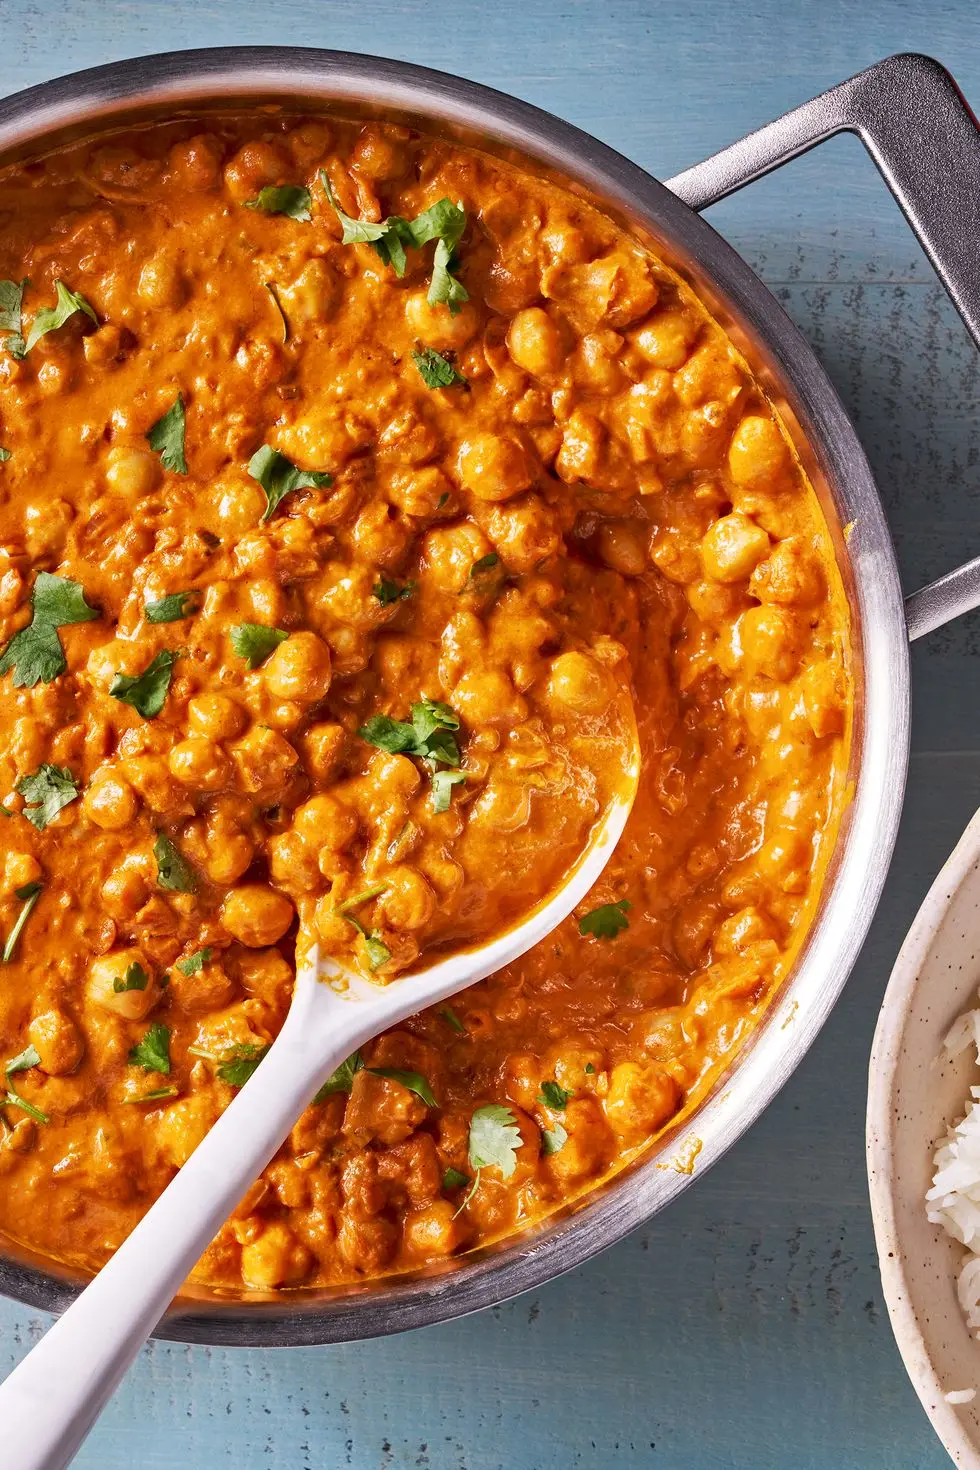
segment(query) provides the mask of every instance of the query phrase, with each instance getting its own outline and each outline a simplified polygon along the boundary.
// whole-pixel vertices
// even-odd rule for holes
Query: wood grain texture
[[[914,648],[914,750],[903,829],[883,902],[859,965],[823,1036],[779,1099],[729,1157],[656,1222],[574,1275],[494,1312],[406,1337],[336,1349],[233,1353],[154,1345],[147,1349],[77,1463],[98,1470],[353,1466],[357,1470],[601,1470],[652,1466],[680,1470],[937,1470],[947,1463],[904,1377],[880,1300],[862,1158],[865,1079],[873,1024],[894,955],[931,880],[980,800],[979,619],[974,615]],[[67,69],[169,47],[282,41],[385,53],[473,76],[561,113],[664,177],[824,87],[896,49],[925,49],[948,63],[975,106],[980,100],[980,18],[973,0],[706,0],[499,0],[493,5],[408,0],[166,0],[0,0],[0,92],[12,91]],[[881,486],[908,591],[980,549],[978,357],[871,165],[854,139],[838,139],[712,211],[712,221],[767,279],[822,356],[857,423]],[[19,1358],[43,1329],[42,1319],[9,1303],[0,1305],[0,1372]]]

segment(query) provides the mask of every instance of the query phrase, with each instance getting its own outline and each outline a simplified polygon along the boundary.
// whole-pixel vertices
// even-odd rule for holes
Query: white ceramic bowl
[[[977,813],[930,890],[898,955],[882,1006],[871,1056],[866,1144],[872,1209],[884,1295],[895,1337],[907,1371],[936,1432],[957,1465],[980,1470],[980,1343],[968,1333],[956,1296],[956,1277],[964,1258],[963,1248],[925,1218],[924,1195],[931,1182],[933,1151],[951,1123],[962,1115],[970,1084],[979,1081],[972,1048],[951,1061],[943,1051],[943,1039],[957,1015],[980,1004],[980,817]],[[976,1398],[968,1405],[950,1405],[946,1392],[976,1387]]]

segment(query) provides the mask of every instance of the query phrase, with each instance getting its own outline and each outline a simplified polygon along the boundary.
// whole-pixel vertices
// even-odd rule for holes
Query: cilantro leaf
[[[397,1082],[419,1097],[427,1106],[435,1108],[438,1104],[427,1080],[421,1073],[391,1068],[376,1068],[372,1067],[366,1069],[370,1074]]]
[[[167,594],[161,599],[145,601],[144,612],[148,622],[157,624],[181,620],[193,616],[197,609],[199,594],[197,590]]]
[[[237,1088],[244,1086],[270,1049],[270,1044],[259,1045],[245,1043],[235,1046],[226,1056],[217,1070],[217,1075],[220,1079]]]
[[[353,914],[344,912],[343,916],[358,932],[364,941],[369,965],[372,971],[377,970],[391,959],[391,951],[383,941],[377,931],[368,931]]]
[[[465,1026],[451,1006],[447,1005],[440,1009],[439,1014],[456,1033],[463,1034],[468,1034]]]
[[[136,1104],[159,1101],[178,1096],[179,1090],[176,1086],[154,1089],[137,1097],[128,1097],[122,1100],[128,1104]]]
[[[281,186],[266,186],[261,189],[255,199],[245,202],[244,207],[270,214],[281,214],[298,221],[311,221],[311,195],[309,189],[304,186],[294,185]]]
[[[461,589],[461,594],[473,590],[479,591],[485,590],[485,586],[480,586],[485,574],[498,566],[501,561],[498,553],[491,551],[472,564],[466,581]]]
[[[28,283],[27,278],[19,282],[0,278],[0,332],[16,334],[22,334],[22,308],[24,291]]]
[[[252,457],[248,465],[248,474],[259,483],[266,495],[267,506],[261,520],[267,521],[285,496],[301,488],[329,487],[333,484],[332,476],[326,472],[301,470],[278,450],[269,445],[263,445]]]
[[[43,830],[65,807],[78,798],[79,791],[71,771],[45,762],[32,774],[24,777],[16,783],[15,790],[25,798],[24,816],[39,830]]]
[[[205,947],[186,958],[176,961],[176,968],[186,976],[191,976],[199,972],[207,965],[211,963],[213,950],[209,947]]]
[[[128,1060],[131,1065],[139,1066],[148,1071],[155,1071],[169,1076],[170,1066],[169,1046],[171,1033],[169,1028],[160,1023],[153,1023],[142,1040],[128,1051]]]
[[[285,641],[289,635],[287,631],[265,625],[250,623],[243,623],[233,626],[229,634],[234,652],[246,661],[250,670],[259,667],[281,643]]]
[[[442,1178],[442,1186],[444,1190],[449,1191],[457,1189],[468,1183],[469,1183],[469,1176],[450,1166],[445,1171]]]
[[[32,688],[39,682],[49,682],[58,677],[67,667],[57,628],[98,618],[100,613],[87,605],[81,584],[44,572],[38,572],[32,593],[32,622],[14,635],[0,656],[0,675],[13,670],[13,686]]]
[[[472,1116],[469,1130],[468,1157],[471,1167],[477,1170],[487,1167],[497,1167],[504,1179],[510,1178],[515,1171],[517,1150],[522,1146],[523,1139],[513,1112],[505,1106],[497,1104],[488,1104],[475,1110]]]
[[[193,869],[174,844],[164,832],[158,832],[153,850],[158,868],[158,885],[165,890],[190,893],[196,892],[197,879]]]
[[[433,805],[433,812],[441,813],[449,809],[452,796],[452,788],[456,785],[461,783],[465,784],[466,778],[465,774],[459,771],[438,770],[433,772],[431,778]]]
[[[460,718],[450,706],[442,702],[423,697],[420,701],[413,704],[411,710],[412,723],[420,745],[426,742],[435,731],[442,729],[457,731],[460,727]]]
[[[7,447],[0,446],[0,463],[6,463],[12,456],[11,452]]]
[[[172,407],[152,425],[145,436],[150,448],[159,454],[164,468],[172,472],[187,475],[188,469],[185,454],[186,417],[183,396],[179,393]]]
[[[632,906],[629,900],[623,899],[612,903],[600,906],[584,915],[579,922],[579,933],[584,936],[591,935],[598,939],[612,939],[628,927],[627,911]]]
[[[59,279],[56,283],[57,300],[54,307],[40,309],[36,314],[25,343],[25,352],[29,352],[42,337],[64,325],[71,317],[80,312],[85,314],[98,326],[98,317],[89,302],[79,293],[73,292]]]
[[[410,221],[398,216],[391,216],[379,223],[352,218],[340,209],[325,171],[320,169],[320,177],[329,201],[342,225],[342,244],[369,243],[384,263],[391,265],[398,278],[404,275],[407,262],[406,247],[420,248],[432,240],[437,241],[433,262],[433,271],[428,294],[429,305],[446,304],[452,314],[457,313],[468,298],[468,293],[453,273],[457,265],[456,252],[466,224],[466,214],[461,204],[454,204],[447,198],[443,198]]]
[[[135,961],[128,966],[122,979],[116,978],[113,982],[113,992],[118,994],[134,990],[139,991],[145,991],[149,982],[149,977],[147,973],[139,963]]]
[[[554,1080],[543,1081],[537,1101],[541,1102],[551,1110],[560,1111],[564,1109],[573,1095],[572,1091],[562,1087]]]
[[[11,1087],[2,1099],[3,1104],[7,1106],[14,1106],[19,1108],[35,1121],[41,1124],[46,1124],[50,1123],[50,1117],[25,1099]]]
[[[412,353],[412,358],[426,386],[431,389],[447,388],[457,384],[468,386],[468,379],[456,369],[453,363],[434,349],[429,347],[418,346]]]
[[[35,1047],[31,1044],[23,1051],[5,1064],[4,1072],[7,1077],[16,1072],[29,1069],[40,1064],[40,1056]]]
[[[116,673],[109,690],[111,696],[133,707],[146,719],[156,718],[162,710],[170,685],[173,669],[178,657],[177,651],[163,650],[157,654],[145,670],[140,675],[132,676]]]
[[[9,963],[13,956],[20,935],[42,891],[42,886],[38,881],[24,886],[15,890],[15,896],[22,901],[22,908],[4,945],[0,963]]]
[[[382,576],[372,590],[373,594],[384,607],[399,601],[407,601],[414,593],[416,584],[410,581],[401,586],[395,582]]]
[[[338,1093],[350,1093],[354,1077],[364,1064],[361,1052],[357,1050],[343,1062],[338,1067],[322,1085],[313,1099],[314,1103],[322,1102],[326,1097]]]
[[[568,1135],[567,1131],[560,1122],[556,1122],[554,1128],[543,1130],[541,1138],[541,1151],[543,1156],[547,1157],[559,1152],[567,1141]]]
[[[415,753],[416,737],[415,729],[412,724],[394,720],[390,716],[378,714],[372,717],[356,733],[369,744],[390,753]]]
[[[342,244],[367,243],[371,245],[384,263],[392,266],[397,276],[403,276],[407,265],[406,246],[414,245],[410,222],[399,216],[392,216],[380,223],[357,219],[347,214],[340,208],[325,171],[321,168],[320,176],[326,195],[342,227]]]

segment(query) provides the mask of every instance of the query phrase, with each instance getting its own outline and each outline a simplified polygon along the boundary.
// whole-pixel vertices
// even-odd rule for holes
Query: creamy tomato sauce
[[[388,983],[435,951],[498,933],[560,881],[622,777],[628,737],[620,690],[632,692],[642,748],[642,786],[624,839],[597,887],[572,918],[520,962],[375,1040],[332,1078],[199,1263],[198,1281],[229,1290],[315,1287],[406,1269],[468,1249],[548,1214],[632,1157],[699,1096],[759,1018],[805,936],[845,798],[849,727],[848,614],[827,528],[782,426],[750,369],[685,284],[589,204],[483,155],[392,126],[270,114],[181,120],[79,145],[0,171],[0,881],[6,955],[0,982],[0,1051],[9,1090],[0,1110],[0,1230],[74,1268],[95,1269],[113,1251],[255,1069],[288,1009],[300,923],[329,951]]]

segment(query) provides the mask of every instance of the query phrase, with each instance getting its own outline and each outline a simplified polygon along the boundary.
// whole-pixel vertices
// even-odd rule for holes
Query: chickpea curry
[[[586,904],[536,949],[459,997],[381,1036],[334,1073],[199,1263],[194,1281],[227,1292],[314,1288],[420,1267],[503,1236],[555,1211],[632,1158],[708,1087],[758,1020],[805,938],[846,797],[851,704],[848,610],[828,529],[783,427],[750,368],[682,279],[588,202],[499,160],[401,127],[268,112],[173,120],[89,141],[0,169],[0,1064],[0,1232],[47,1258],[90,1271],[106,1260],[261,1062],[289,1007],[298,932],[382,982],[507,928],[561,881],[623,776],[631,693],[643,752],[640,790],[623,840]]]

